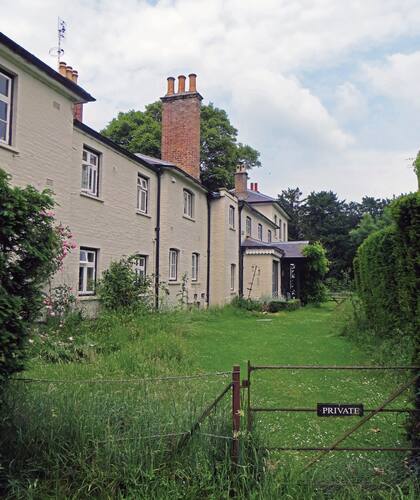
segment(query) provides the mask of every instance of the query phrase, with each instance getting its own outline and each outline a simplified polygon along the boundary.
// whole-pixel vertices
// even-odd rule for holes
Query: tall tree
[[[305,200],[302,200],[302,191],[297,187],[295,188],[290,188],[283,190],[278,196],[278,200],[282,206],[286,211],[290,217],[288,225],[288,235],[290,240],[298,240],[303,239],[302,231],[300,225],[302,204]]]
[[[222,187],[233,188],[234,174],[237,165],[240,161],[249,169],[261,166],[259,159],[259,152],[250,146],[237,142],[238,131],[230,122],[227,113],[223,110],[215,107],[211,104],[201,106],[201,181],[210,189],[216,189]],[[132,110],[124,113],[120,112],[102,131],[105,136],[134,153],[141,153],[160,158],[161,152],[161,135],[162,107],[160,102],[155,102],[146,106],[144,111],[136,111]]]

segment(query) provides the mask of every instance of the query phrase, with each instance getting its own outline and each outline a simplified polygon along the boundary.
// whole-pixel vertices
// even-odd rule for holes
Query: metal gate
[[[325,366],[309,365],[252,365],[248,360],[247,369],[247,379],[242,381],[242,388],[246,390],[246,399],[247,429],[250,433],[253,428],[253,422],[255,414],[264,412],[311,413],[321,416],[342,416],[359,417],[357,423],[352,425],[328,446],[317,446],[317,443],[310,447],[296,446],[286,446],[266,447],[267,450],[307,452],[320,452],[306,464],[307,468],[318,461],[331,452],[351,451],[366,452],[410,452],[414,455],[419,455],[420,447],[364,447],[360,446],[354,447],[341,445],[345,440],[378,414],[383,413],[409,414],[415,415],[418,420],[420,413],[418,397],[414,408],[403,407],[399,408],[389,408],[390,404],[399,398],[406,390],[415,385],[420,376],[420,367],[410,366],[341,366],[329,365]],[[319,403],[316,407],[286,407],[282,406],[264,407],[254,406],[252,400],[252,390],[253,386],[252,379],[254,373],[258,371],[286,371],[284,370],[304,371],[302,370],[347,371],[363,370],[370,371],[411,371],[410,377],[396,388],[392,393],[384,397],[383,401],[375,407],[369,408],[364,408],[363,404],[350,405],[346,403],[342,404]]]

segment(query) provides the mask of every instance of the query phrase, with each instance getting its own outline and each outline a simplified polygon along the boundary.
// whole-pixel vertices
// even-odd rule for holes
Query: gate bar
[[[352,447],[334,448],[332,451],[330,447],[273,447],[265,448],[261,448],[268,451],[323,451],[327,452],[336,451],[365,451],[372,452],[377,451],[400,452],[416,451],[420,451],[420,448],[403,448],[373,447]]]
[[[317,408],[265,408],[257,407],[255,408],[251,407],[248,411],[255,412],[317,412]],[[415,413],[420,412],[420,409],[402,408],[390,409],[384,408],[378,411],[380,412],[393,413]],[[376,409],[366,409],[365,407],[364,411],[369,412],[376,411]]]
[[[364,365],[358,366],[351,366],[345,365],[341,366],[335,365],[327,365],[323,366],[317,365],[271,365],[251,366],[250,364],[249,369],[250,371],[263,370],[289,370],[287,369],[295,370],[299,369],[300,370],[419,370],[420,368],[419,366],[368,366]]]

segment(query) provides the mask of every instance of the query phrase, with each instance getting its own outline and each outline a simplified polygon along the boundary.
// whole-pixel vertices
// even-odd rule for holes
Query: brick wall
[[[196,179],[200,179],[200,110],[202,97],[198,92],[194,91],[182,92],[165,96],[161,98],[163,107],[162,112],[162,159],[174,163]]]

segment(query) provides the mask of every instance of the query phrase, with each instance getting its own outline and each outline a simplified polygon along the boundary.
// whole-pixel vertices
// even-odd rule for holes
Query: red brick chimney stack
[[[61,61],[59,64],[59,73],[64,77],[72,81],[77,85],[78,77],[78,71],[73,69],[72,67],[67,65],[66,63]],[[74,118],[81,122],[83,121],[83,103],[78,103],[73,105],[73,114]]]
[[[186,78],[183,74],[178,76],[178,88],[176,94],[174,87],[175,78],[171,77],[167,78],[167,94],[161,98],[162,104],[162,135],[161,156],[163,160],[173,163],[190,175],[199,180],[200,178],[200,112],[202,96],[196,91],[196,74],[189,74],[189,89],[187,92],[185,86]]]
[[[248,177],[245,166],[241,164],[240,163],[237,167],[235,174],[235,192],[236,196],[245,194],[247,191],[247,181]]]

